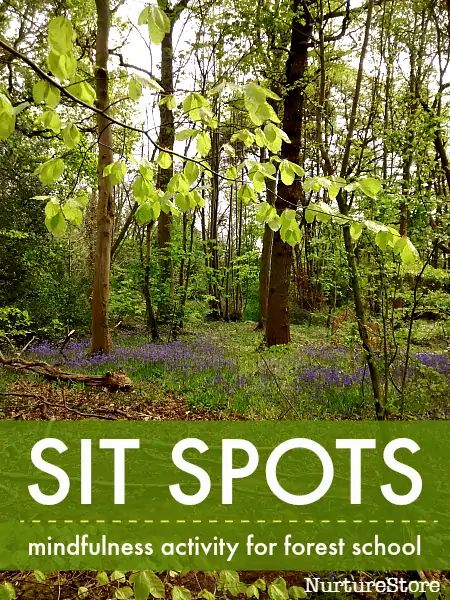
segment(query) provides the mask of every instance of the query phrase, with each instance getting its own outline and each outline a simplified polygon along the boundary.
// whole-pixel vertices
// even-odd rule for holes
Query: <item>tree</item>
[[[311,3],[294,0],[292,4],[292,20],[290,52],[286,65],[286,91],[283,110],[283,129],[289,140],[284,139],[281,149],[281,160],[286,160],[293,164],[298,164],[301,148],[304,100],[305,74],[312,27],[311,15],[308,9]],[[268,345],[286,344],[290,341],[289,286],[291,277],[292,255],[292,246],[282,239],[280,229],[274,233],[273,241],[267,315],[266,336]],[[291,185],[287,185],[280,176],[275,204],[278,214],[282,214],[284,210],[293,211],[291,217],[295,219],[295,211],[299,202],[304,203],[304,196],[300,180],[297,175]]]
[[[98,193],[95,261],[92,302],[92,353],[109,353],[111,346],[111,340],[108,322],[108,305],[110,286],[110,266],[115,210],[111,179],[105,173],[105,168],[113,162],[113,140],[111,123],[108,118],[108,112],[110,104],[109,91],[108,63],[109,53],[109,36],[111,16],[109,0],[96,0],[97,18],[95,78],[96,84],[96,106],[102,112],[97,114],[98,156]]]

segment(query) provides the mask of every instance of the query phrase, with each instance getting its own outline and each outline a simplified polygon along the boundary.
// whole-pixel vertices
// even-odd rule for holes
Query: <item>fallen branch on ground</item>
[[[78,373],[73,373],[62,371],[58,368],[43,361],[29,361],[18,358],[7,358],[0,352],[0,365],[20,371],[29,371],[41,376],[45,379],[51,381],[57,381],[75,383],[81,383],[92,387],[105,388],[109,391],[129,392],[133,389],[132,382],[125,374],[108,372],[103,375],[90,375]]]

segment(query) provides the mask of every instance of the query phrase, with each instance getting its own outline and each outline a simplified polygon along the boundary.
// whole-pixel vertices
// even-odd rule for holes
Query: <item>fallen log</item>
[[[65,372],[54,366],[43,361],[29,361],[18,358],[7,358],[0,352],[0,365],[19,371],[29,371],[41,376],[48,381],[56,381],[74,383],[81,383],[92,387],[105,388],[109,391],[118,392],[127,392],[132,391],[133,387],[131,380],[125,374],[118,372],[107,372],[103,375],[92,375],[86,374]]]

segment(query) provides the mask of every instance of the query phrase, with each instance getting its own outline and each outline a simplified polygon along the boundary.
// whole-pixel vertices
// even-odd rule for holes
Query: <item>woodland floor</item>
[[[255,331],[254,324],[214,324],[188,331],[177,341],[153,344],[136,332],[118,334],[110,357],[89,357],[87,340],[72,341],[62,350],[57,343],[37,342],[30,347],[26,357],[63,365],[65,370],[94,373],[116,370],[124,371],[133,380],[134,390],[128,393],[112,393],[79,385],[50,384],[31,374],[19,374],[0,368],[0,418],[27,420],[97,419],[114,420],[224,420],[267,418],[359,419],[373,418],[369,384],[351,326],[335,339],[322,327],[293,327],[293,342],[289,348],[264,349],[261,345],[261,334]],[[392,406],[393,418],[450,419],[448,387],[450,370],[445,345],[439,330],[426,323],[421,325],[415,337],[408,374],[409,382],[402,408],[393,395]],[[89,587],[89,598],[100,599],[112,598],[120,582],[101,587],[96,581],[96,572],[62,572],[48,574],[44,582],[38,583],[34,574],[26,572],[0,573],[0,579],[14,584],[18,599],[76,599],[79,586]],[[203,589],[214,590],[215,580],[213,574],[198,572],[164,574],[167,595],[173,585],[185,586],[194,594]],[[305,573],[294,572],[272,573],[241,573],[242,580],[251,583],[261,575],[268,582],[280,574],[292,585],[302,585]],[[423,577],[446,580],[447,573],[394,573],[411,580]],[[384,578],[387,573],[345,573],[357,580]],[[323,577],[341,577],[340,573],[326,573]],[[340,597],[332,593],[333,600]]]

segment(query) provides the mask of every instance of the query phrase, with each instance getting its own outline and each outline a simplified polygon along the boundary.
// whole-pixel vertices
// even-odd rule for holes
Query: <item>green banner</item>
[[[83,421],[25,422],[1,421],[0,426],[0,540],[0,569],[196,569],[283,570],[366,569],[449,569],[450,443],[449,422],[384,423],[370,422],[115,422]]]

